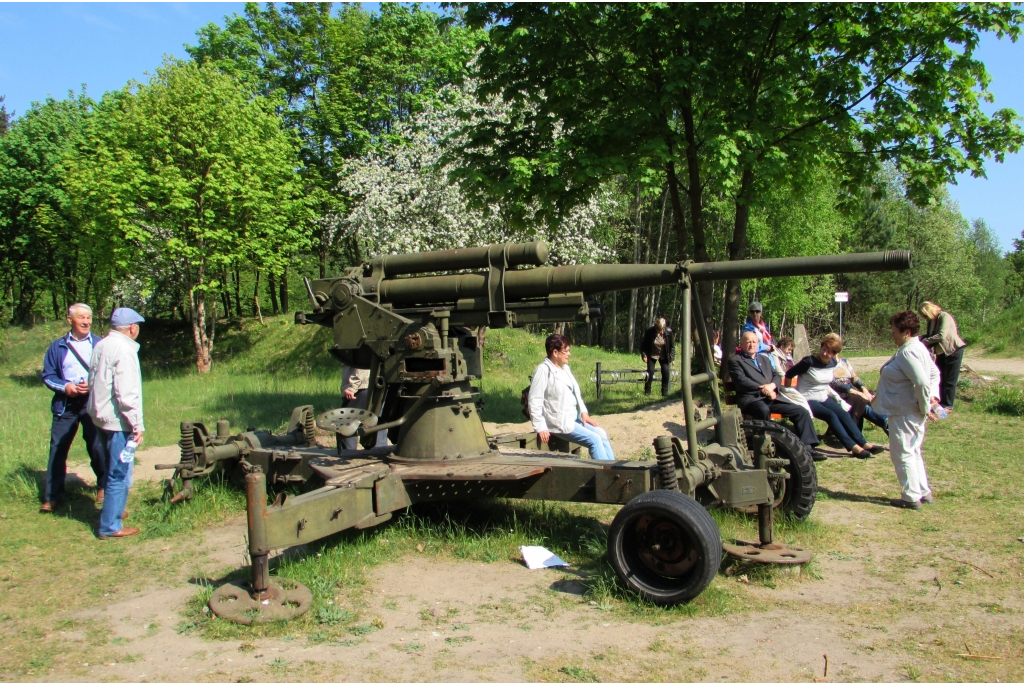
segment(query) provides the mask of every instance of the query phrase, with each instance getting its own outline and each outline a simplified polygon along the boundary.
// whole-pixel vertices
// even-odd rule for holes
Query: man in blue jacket
[[[51,344],[44,358],[43,381],[54,393],[51,403],[52,417],[50,451],[45,480],[44,499],[40,511],[44,513],[52,512],[64,503],[68,453],[81,424],[83,436],[97,482],[97,504],[103,501],[106,482],[106,448],[86,409],[89,392],[88,376],[93,347],[102,339],[91,332],[92,310],[87,304],[77,303],[69,306],[67,320],[70,325],[70,332]]]

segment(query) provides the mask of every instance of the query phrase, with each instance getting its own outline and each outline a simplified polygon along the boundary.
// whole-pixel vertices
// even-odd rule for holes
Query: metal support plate
[[[377,425],[377,416],[365,409],[349,408],[338,408],[323,413],[316,418],[316,426],[322,430],[339,433],[347,438],[355,435],[361,424],[369,428]]]
[[[810,551],[801,548],[778,543],[773,543],[763,546],[757,541],[735,540],[734,543],[723,543],[723,550],[732,557],[754,562],[768,564],[791,565],[803,564],[809,562],[813,555]]]
[[[300,583],[286,579],[278,579],[270,583],[266,596],[261,599],[255,599],[250,593],[249,589],[238,584],[224,584],[216,590],[209,601],[209,608],[220,618],[243,625],[260,624],[292,619],[307,612],[312,605],[312,596],[310,590]]]

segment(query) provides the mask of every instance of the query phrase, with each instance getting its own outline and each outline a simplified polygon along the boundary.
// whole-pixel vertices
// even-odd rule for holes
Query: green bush
[[[1024,389],[1004,386],[995,386],[977,402],[986,412],[1003,414],[1020,417],[1024,417]]]

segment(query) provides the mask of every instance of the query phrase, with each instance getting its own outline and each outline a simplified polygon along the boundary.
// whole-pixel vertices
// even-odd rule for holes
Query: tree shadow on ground
[[[577,574],[584,580],[590,576],[586,569],[593,562],[602,559],[607,543],[608,525],[588,516],[576,513],[559,506],[549,506],[539,503],[487,498],[481,500],[420,503],[395,516],[391,521],[366,530],[349,529],[290,550],[286,557],[293,561],[318,556],[322,549],[366,537],[375,538],[396,529],[412,529],[425,537],[451,543],[479,540],[491,536],[500,537],[509,535],[511,531],[542,541],[557,550],[593,558],[584,564]]]
[[[819,486],[818,492],[826,495],[828,499],[842,501],[867,503],[880,505],[889,506],[889,498],[884,497],[863,495],[827,489]]]
[[[267,393],[234,393],[218,396],[207,401],[201,408],[205,413],[228,419],[233,426],[243,428],[252,427],[257,429],[278,430],[286,424],[294,407],[313,404],[315,415],[341,406],[341,394],[319,392],[307,393]]]
[[[94,487],[87,484],[77,476],[73,474],[68,474],[65,484],[65,503],[51,515],[70,518],[87,526],[94,531],[99,521],[100,508],[95,501],[96,491]],[[35,487],[35,498],[38,503],[43,503],[46,475],[45,470],[30,467],[22,464],[6,475],[8,479],[17,480]]]
[[[36,372],[24,372],[22,373],[13,373],[8,375],[9,379],[13,381],[18,385],[22,387],[30,387],[35,388],[42,384],[42,382],[40,374]]]

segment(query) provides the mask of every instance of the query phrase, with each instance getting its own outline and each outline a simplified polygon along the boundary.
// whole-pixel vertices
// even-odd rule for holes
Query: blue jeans
[[[134,462],[128,463],[121,462],[120,453],[134,433],[128,432],[100,430],[105,439],[108,459],[107,464],[107,483],[103,505],[100,516],[99,535],[111,535],[121,530],[122,526],[121,520],[127,501],[129,488],[131,488]]]
[[[823,402],[812,400],[808,401],[813,416],[827,423],[834,434],[848,451],[852,451],[855,444],[864,447],[867,443],[865,438],[848,412],[832,398],[830,397]]]
[[[888,436],[888,421],[887,417],[877,413],[870,405],[866,405],[864,413],[864,418],[885,431]]]
[[[566,439],[587,447],[593,460],[615,460],[615,456],[606,432],[602,428],[595,426],[585,426],[578,419],[572,432],[557,434]]]

